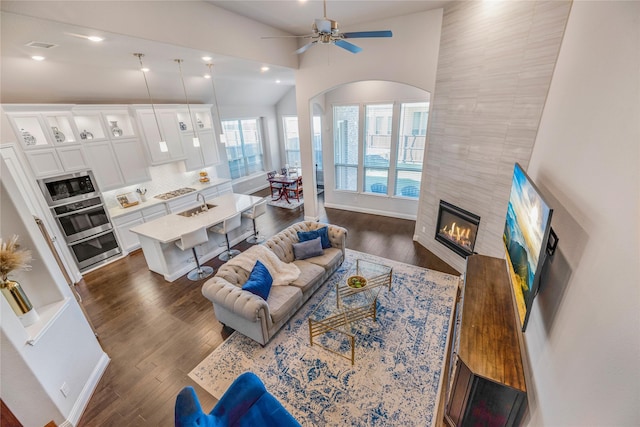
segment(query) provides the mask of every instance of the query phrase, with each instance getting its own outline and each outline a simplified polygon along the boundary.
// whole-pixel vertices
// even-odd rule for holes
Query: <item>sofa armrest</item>
[[[269,319],[270,317],[268,305],[264,299],[250,292],[243,290],[221,278],[214,277],[205,282],[202,288],[202,294],[215,305],[219,305],[251,322],[255,322],[259,318]]]
[[[345,253],[346,245],[347,229],[336,225],[328,224],[327,223],[329,239],[331,243],[332,247],[340,249]]]
[[[236,425],[242,417],[256,401],[260,399],[267,391],[260,379],[251,372],[245,372],[235,379],[214,407],[210,413],[222,421],[221,425]]]

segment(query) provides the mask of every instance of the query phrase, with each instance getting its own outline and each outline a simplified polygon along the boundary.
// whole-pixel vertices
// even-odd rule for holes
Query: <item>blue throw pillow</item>
[[[298,236],[300,242],[304,242],[310,240],[320,237],[321,239],[322,248],[326,249],[331,247],[331,243],[329,239],[328,232],[328,227],[326,226],[313,231],[303,232],[299,231],[297,232]]]
[[[242,287],[242,289],[250,292],[261,297],[266,301],[268,297],[273,282],[273,278],[265,266],[258,260],[254,266],[246,283]]]
[[[302,260],[313,257],[323,255],[323,250],[320,237],[315,238],[315,239],[293,244],[293,249],[294,255],[296,260]]]

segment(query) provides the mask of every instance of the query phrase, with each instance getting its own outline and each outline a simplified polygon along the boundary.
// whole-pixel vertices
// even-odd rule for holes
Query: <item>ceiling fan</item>
[[[352,53],[359,53],[363,49],[344,39],[365,38],[385,38],[392,37],[392,31],[388,30],[378,31],[372,31],[350,32],[341,33],[339,29],[337,21],[327,18],[326,9],[326,0],[323,1],[324,9],[324,17],[320,19],[315,19],[312,28],[313,34],[298,36],[280,36],[283,37],[294,37],[311,39],[311,41],[294,52],[296,54],[302,54],[312,46],[316,44],[333,44],[346,50]],[[278,38],[278,36],[273,37],[262,37],[265,38]]]

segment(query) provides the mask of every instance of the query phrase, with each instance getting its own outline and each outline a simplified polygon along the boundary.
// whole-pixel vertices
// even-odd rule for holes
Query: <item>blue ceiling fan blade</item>
[[[338,46],[351,52],[352,53],[359,53],[363,49],[353,44],[341,39],[337,39],[334,43]]]
[[[318,42],[316,41],[312,41],[295,51],[294,54],[301,54],[303,53],[314,44]]]
[[[388,30],[382,31],[372,31],[352,32],[342,33],[343,38],[363,38],[386,37],[392,37],[392,31]]]

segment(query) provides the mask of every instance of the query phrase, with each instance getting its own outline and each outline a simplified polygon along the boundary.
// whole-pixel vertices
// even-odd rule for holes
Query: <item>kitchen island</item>
[[[131,228],[130,231],[137,234],[149,269],[164,276],[165,280],[172,282],[196,267],[192,251],[182,251],[174,243],[179,240],[181,235],[202,228],[209,228],[220,223],[236,214],[249,209],[263,199],[258,197],[232,193],[228,193],[206,201],[206,203],[215,206],[206,211],[194,216],[183,216],[178,213],[170,214],[146,223]],[[198,259],[202,264],[223,252],[226,248],[224,235],[209,232],[209,241],[197,247]],[[232,246],[251,235],[253,229],[248,220],[238,228],[231,231],[228,237]]]

